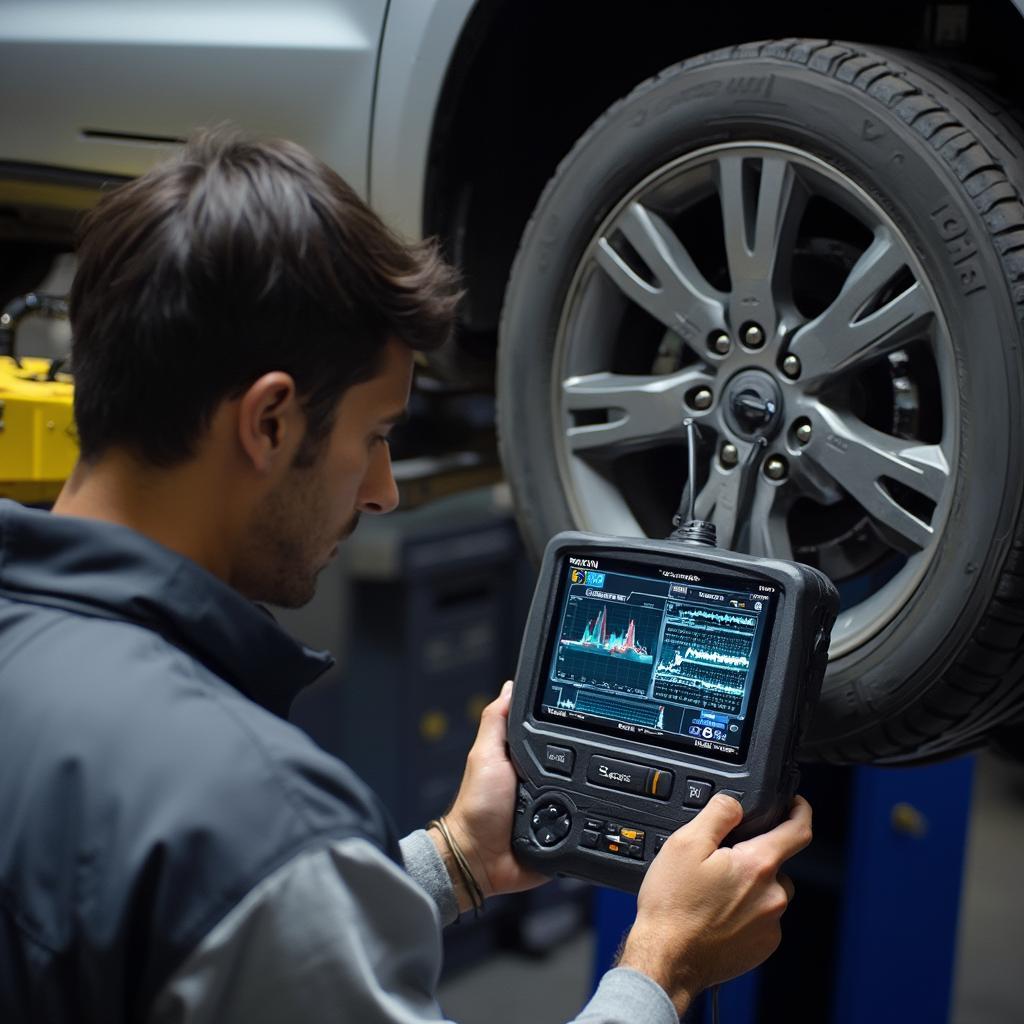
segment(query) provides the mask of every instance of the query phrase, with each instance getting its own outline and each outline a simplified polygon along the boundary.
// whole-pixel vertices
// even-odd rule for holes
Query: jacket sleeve
[[[631,1024],[663,1021],[667,1024],[675,1024],[677,1017],[673,1006],[666,993],[649,977],[631,969],[618,968],[605,973],[596,994],[572,1024]],[[400,845],[406,871],[436,903],[444,926],[452,923],[458,916],[457,900],[447,871],[436,847],[424,830],[417,830],[402,839]]]
[[[440,917],[437,904],[418,883],[363,838],[351,838],[303,852],[261,881],[204,939],[162,988],[148,1017],[148,1024],[329,1024],[414,1024],[445,1019],[435,997],[442,956]],[[619,968],[606,975],[597,993],[576,1021],[581,1024],[673,1024],[677,1020],[666,995],[650,978]]]

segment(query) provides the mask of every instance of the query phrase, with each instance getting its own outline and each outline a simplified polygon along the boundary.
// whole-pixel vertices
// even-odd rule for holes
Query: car
[[[496,392],[500,452],[527,544],[536,555],[553,532],[566,527],[664,537],[693,490],[697,513],[715,523],[723,546],[802,561],[826,571],[843,594],[821,701],[805,744],[805,756],[842,763],[926,763],[1013,733],[1024,710],[1024,361],[1024,131],[1017,117],[1024,29],[1021,0],[721,4],[515,0],[207,0],[203,3],[7,0],[0,24],[0,299],[37,287],[72,242],[76,221],[108,186],[142,172],[199,126],[231,121],[249,132],[290,136],[330,162],[403,235],[437,235],[466,278],[467,294],[456,339],[424,369],[423,388],[441,402]],[[459,431],[437,433],[437,454],[459,462]],[[697,472],[688,480],[685,419],[697,426]]]

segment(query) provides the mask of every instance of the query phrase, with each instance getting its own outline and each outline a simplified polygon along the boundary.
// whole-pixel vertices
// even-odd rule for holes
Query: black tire
[[[558,451],[566,420],[556,401],[555,345],[577,271],[598,230],[625,196],[669,163],[708,147],[746,141],[783,146],[826,164],[858,186],[902,232],[935,299],[935,319],[944,329],[955,396],[941,414],[956,427],[942,529],[929,545],[926,564],[907,596],[871,636],[832,659],[804,753],[808,758],[850,763],[920,763],[980,745],[993,728],[1024,709],[1024,528],[1021,521],[1024,492],[1024,367],[1021,355],[1024,289],[1024,145],[1014,120],[976,89],[915,57],[846,43],[791,39],[738,46],[693,58],[646,82],[604,114],[577,143],[547,187],[524,235],[507,290],[501,326],[498,371],[498,422],[502,456],[527,541],[536,553],[554,531],[571,527],[607,529],[599,514],[584,524],[570,508]]]

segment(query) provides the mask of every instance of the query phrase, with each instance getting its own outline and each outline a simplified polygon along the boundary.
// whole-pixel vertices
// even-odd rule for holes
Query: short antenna
[[[692,417],[688,417],[682,422],[686,430],[688,453],[688,519],[682,523],[683,499],[673,520],[675,528],[669,539],[677,541],[715,547],[716,543],[716,527],[712,522],[696,519],[697,447],[697,427]]]
[[[696,447],[697,434],[695,422],[692,417],[688,417],[683,421],[687,432],[689,497],[688,520],[692,522],[696,519],[695,503],[696,499],[696,476],[697,470]]]

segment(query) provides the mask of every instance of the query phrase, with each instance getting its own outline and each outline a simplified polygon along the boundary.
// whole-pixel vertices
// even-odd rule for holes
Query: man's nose
[[[360,511],[376,515],[384,514],[393,511],[399,503],[399,495],[392,469],[389,445],[381,443],[374,453],[371,465],[364,483],[358,506]]]

